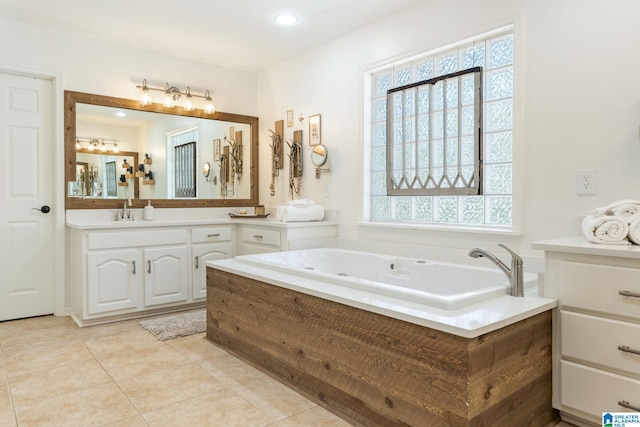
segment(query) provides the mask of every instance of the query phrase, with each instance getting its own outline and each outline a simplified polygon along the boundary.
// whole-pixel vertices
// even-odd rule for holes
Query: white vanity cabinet
[[[620,247],[592,244],[581,238],[567,238],[533,244],[533,248],[546,250],[546,270],[544,282],[544,295],[559,299],[559,308],[554,327],[554,406],[560,410],[564,420],[579,425],[601,425],[603,412],[640,411],[640,329],[640,246]]]
[[[67,268],[69,280],[68,294],[72,295],[69,310],[76,323],[82,326],[204,306],[206,302],[206,262],[240,255],[327,246],[334,246],[338,227],[335,222],[287,223],[264,221],[233,220],[155,221],[137,221],[125,223],[81,221],[77,219],[67,222]]]
[[[274,223],[269,225],[249,224],[238,224],[238,234],[237,254],[242,255],[300,249],[328,246],[334,246],[338,231],[337,224],[309,223]]]
[[[72,299],[72,317],[81,326],[170,311],[204,305],[206,293],[205,262],[211,259],[229,258],[234,256],[233,229],[231,225],[220,226],[158,227],[141,226],[137,228],[134,224],[117,227],[88,229],[69,228],[69,271]]]

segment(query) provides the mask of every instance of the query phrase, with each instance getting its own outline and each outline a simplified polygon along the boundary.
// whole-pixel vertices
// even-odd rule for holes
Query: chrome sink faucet
[[[128,206],[132,206],[132,202],[130,198],[127,198],[124,202],[122,212],[117,215],[117,220],[124,220],[124,221],[128,220],[132,221],[133,219],[133,214],[134,213],[129,210],[128,211]]]
[[[510,291],[509,295],[517,297],[524,297],[523,266],[523,262],[522,258],[509,248],[499,243],[499,246],[507,250],[511,256],[511,266],[510,268],[490,252],[482,248],[474,248],[469,252],[468,256],[475,258],[483,257],[487,258],[498,266],[508,277],[510,285]]]

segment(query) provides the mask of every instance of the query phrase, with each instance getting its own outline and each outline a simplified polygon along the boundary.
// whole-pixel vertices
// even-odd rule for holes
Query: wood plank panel
[[[253,280],[207,268],[207,337],[237,354],[356,425],[386,426],[403,425],[487,425],[486,420],[498,420],[505,408],[532,392],[547,400],[542,404],[537,400],[524,406],[537,414],[536,419],[548,418],[553,412],[550,403],[550,363],[547,343],[550,339],[550,311],[543,320],[533,320],[473,339],[463,338]]]

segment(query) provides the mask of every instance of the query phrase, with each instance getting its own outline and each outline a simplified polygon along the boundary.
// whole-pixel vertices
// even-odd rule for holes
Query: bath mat
[[[173,339],[178,337],[187,336],[206,331],[206,310],[201,310],[192,312],[152,319],[139,322],[141,326],[155,336],[159,340],[163,341]]]

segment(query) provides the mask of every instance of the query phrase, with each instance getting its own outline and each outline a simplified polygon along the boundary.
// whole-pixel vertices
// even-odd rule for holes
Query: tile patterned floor
[[[157,340],[134,320],[79,329],[71,319],[49,316],[0,323],[0,427],[79,427],[100,426],[119,427],[194,426],[345,427],[349,424],[261,372],[244,363],[208,341],[200,334],[162,342]],[[571,427],[566,422],[557,426]]]
[[[43,317],[0,323],[0,427],[108,426],[112,427],[165,426],[263,426],[275,427],[314,426],[343,427],[349,424],[261,372],[242,362],[206,340],[202,334],[162,342],[140,327],[137,320],[83,328],[78,328],[70,318]]]

